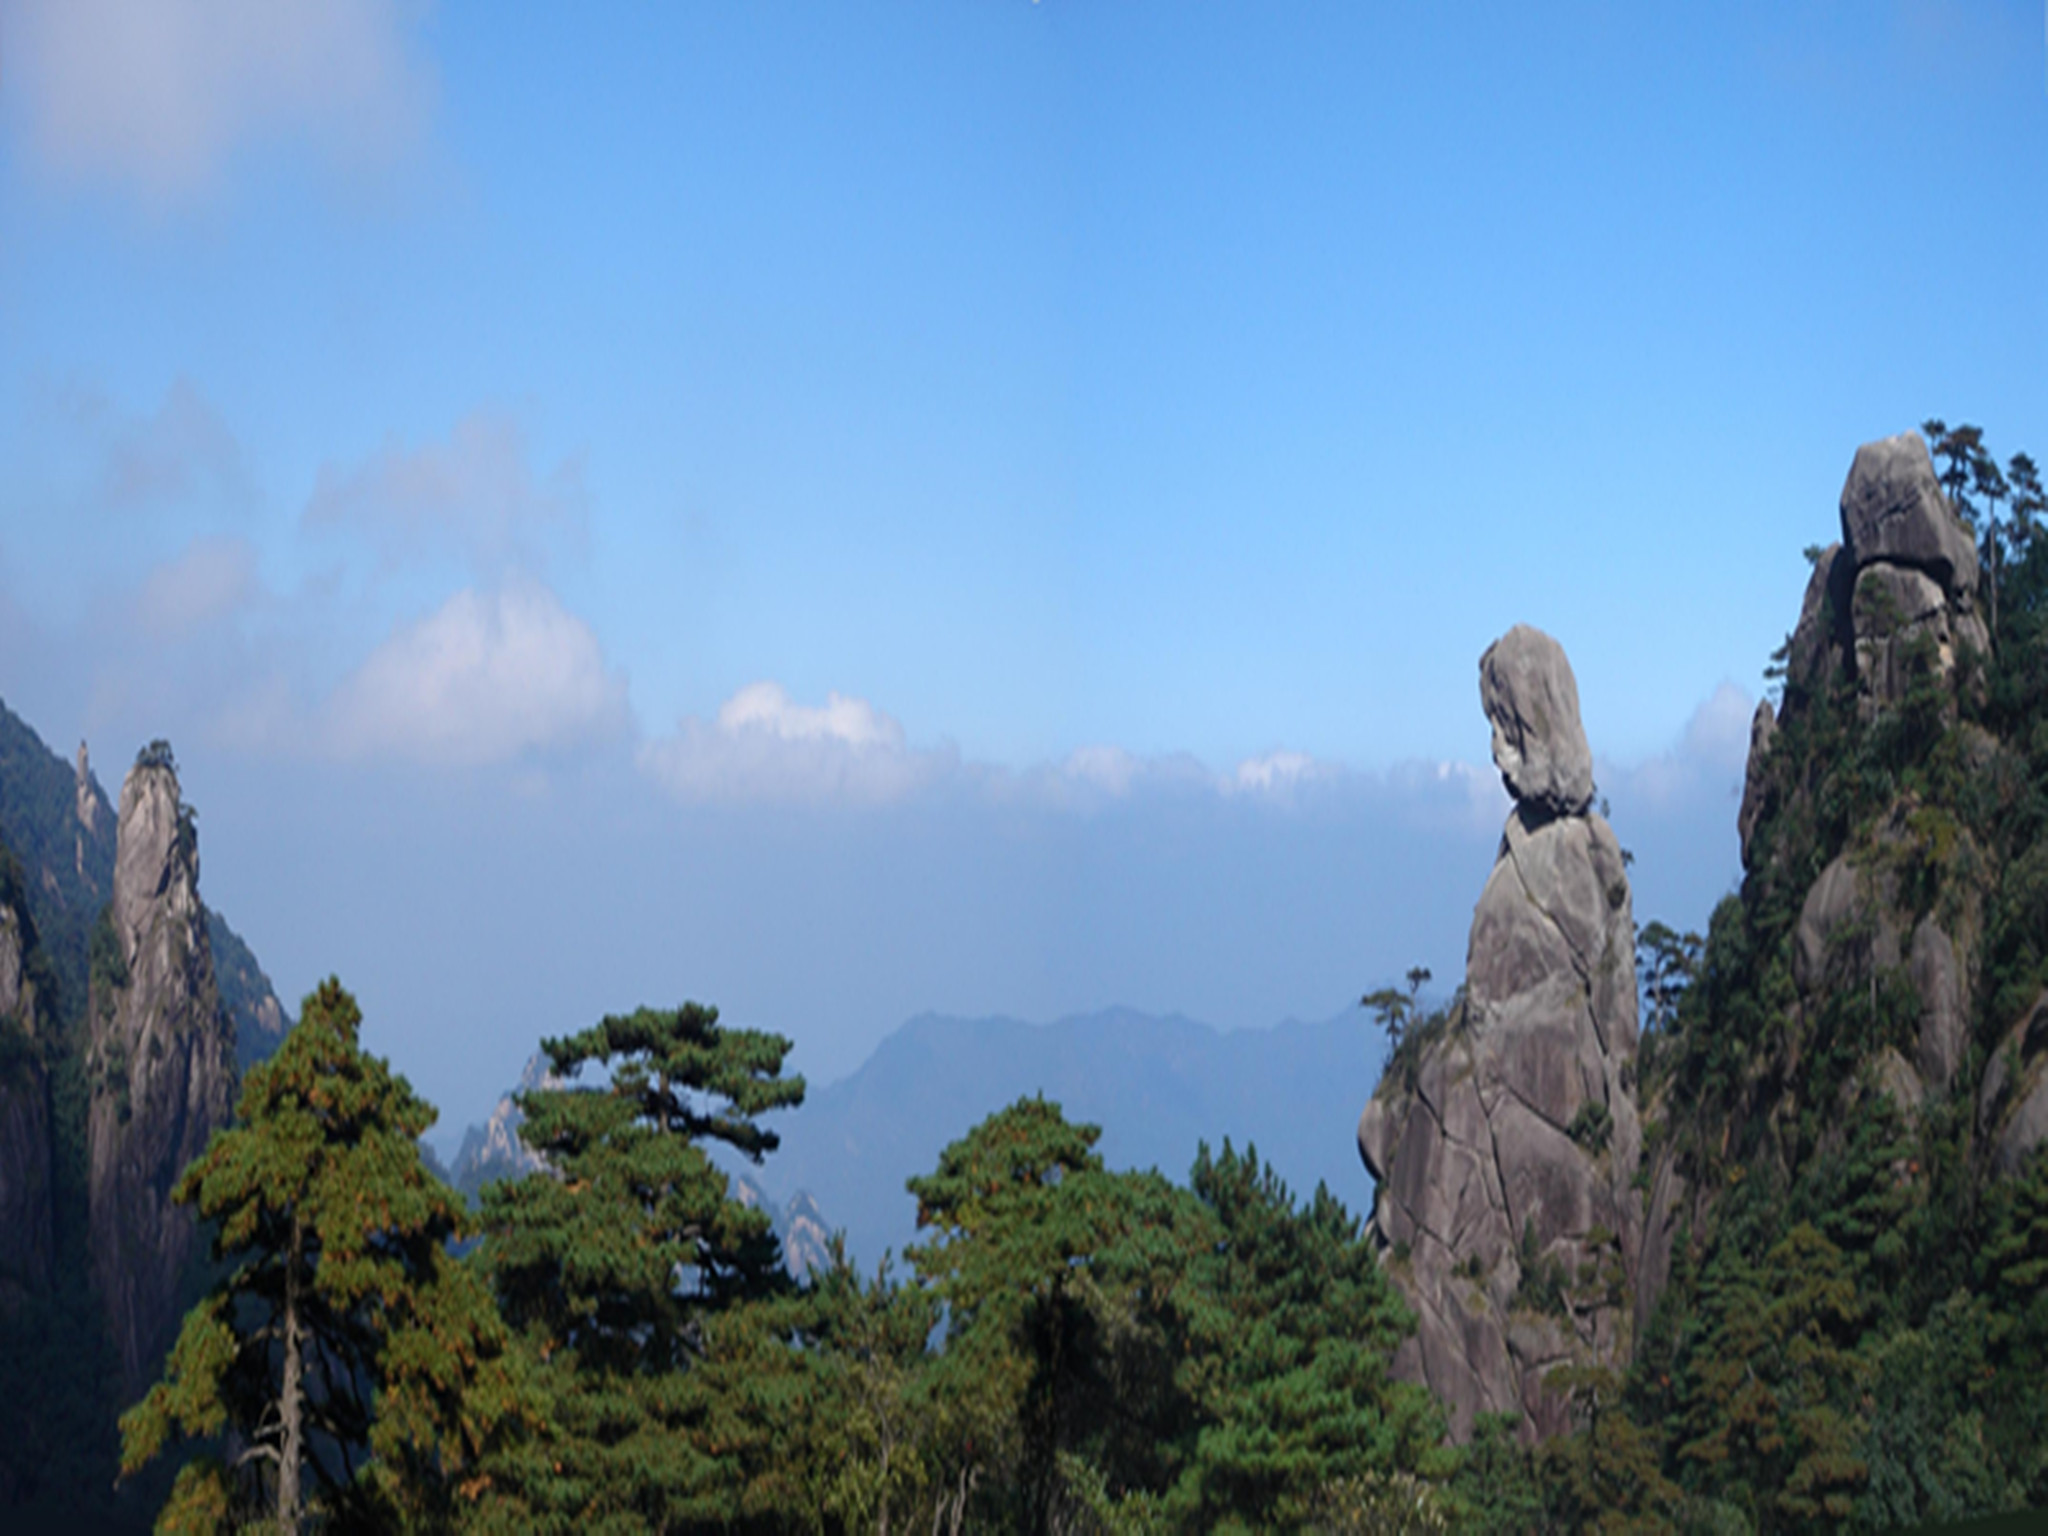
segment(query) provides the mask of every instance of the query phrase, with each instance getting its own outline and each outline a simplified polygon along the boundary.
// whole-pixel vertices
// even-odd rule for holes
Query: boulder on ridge
[[[1592,759],[1581,721],[1575,679],[1559,642],[1531,626],[1518,624],[1486,650],[1480,661],[1481,702],[1493,729],[1491,754],[1511,795],[1519,802],[1531,802],[1552,815],[1574,815],[1584,811],[1593,799]]]
[[[1925,443],[1917,432],[1908,432],[1862,445],[1856,454],[1838,505],[1844,542],[1852,552],[1858,570],[1877,560],[1924,570],[1952,597],[1976,592],[1979,565],[1973,539],[1948,506]]]

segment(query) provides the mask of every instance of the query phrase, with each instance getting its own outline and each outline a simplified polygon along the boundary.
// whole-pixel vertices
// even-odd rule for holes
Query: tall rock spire
[[[90,1242],[95,1284],[104,1304],[120,1362],[124,1401],[133,1401],[153,1377],[176,1326],[179,1283],[195,1249],[191,1213],[170,1203],[169,1193],[183,1169],[228,1117],[234,1082],[233,1038],[220,1007],[204,911],[199,902],[196,829],[191,809],[183,804],[168,748],[143,752],[123,784],[116,833],[116,857],[109,917],[121,965],[94,967],[88,1018]]]
[[[1493,755],[1515,804],[1471,925],[1465,986],[1442,1025],[1404,1041],[1359,1123],[1359,1150],[1379,1186],[1371,1224],[1393,1278],[1419,1315],[1418,1331],[1396,1357],[1396,1372],[1430,1387],[1450,1408],[1455,1438],[1468,1438],[1478,1412],[1514,1412],[1535,1437],[1567,1428],[1568,1404],[1546,1379],[1560,1365],[1625,1364],[1633,1343],[1632,1288],[1641,1228],[1640,1199],[1633,1188],[1641,1137],[1631,1088],[1638,1029],[1630,890],[1621,850],[1605,819],[1592,812],[1591,757],[1579,716],[1576,683],[1562,649],[1549,635],[1519,624],[1488,649],[1481,661],[1481,701],[1493,729]]]

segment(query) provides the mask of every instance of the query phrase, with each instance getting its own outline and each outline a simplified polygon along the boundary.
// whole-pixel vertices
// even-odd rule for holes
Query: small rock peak
[[[1917,432],[1910,431],[1862,445],[1855,455],[1839,504],[1843,540],[1858,570],[1878,560],[1919,569],[1935,578],[1950,598],[1963,599],[1975,594],[1979,566],[1973,538],[1948,505],[1924,441]]]
[[[181,1280],[200,1240],[191,1214],[167,1199],[179,1175],[229,1116],[235,1076],[233,1028],[222,1012],[204,907],[199,903],[197,833],[191,809],[183,804],[170,747],[159,740],[144,748],[123,782],[116,822],[110,915],[126,966],[126,980],[93,982],[86,1049],[93,1083],[86,1127],[90,1268],[118,1356],[120,1389],[130,1401],[144,1390],[177,1326]]]
[[[1770,700],[1760,700],[1752,718],[1742,797],[1737,822],[1741,861],[1744,868],[1749,869],[1751,840],[1769,802],[1770,787],[1766,770],[1769,752],[1777,734],[1777,719]]]
[[[1590,806],[1594,792],[1591,755],[1581,720],[1575,677],[1562,647],[1554,638],[1528,625],[1518,624],[1487,648],[1480,661],[1481,702],[1492,726],[1492,756],[1514,800],[1550,815],[1581,815]]]
[[[131,958],[152,915],[161,909],[181,918],[197,914],[198,852],[191,811],[183,804],[174,761],[164,743],[153,743],[140,754],[124,780],[117,819],[114,888],[112,894],[113,920]]]
[[[99,805],[99,798],[94,789],[89,759],[87,743],[81,739],[76,757],[75,806],[77,819],[85,834],[90,835],[96,831]]]

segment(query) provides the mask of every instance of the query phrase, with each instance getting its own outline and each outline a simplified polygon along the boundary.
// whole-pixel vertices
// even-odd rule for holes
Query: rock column
[[[1515,1412],[1531,1438],[1568,1428],[1568,1405],[1546,1378],[1560,1365],[1625,1365],[1634,1339],[1631,1300],[1641,1223],[1640,1200],[1632,1186],[1641,1144],[1631,1080],[1638,1033],[1630,891],[1621,851],[1608,824],[1590,809],[1594,789],[1574,678],[1560,645],[1541,631],[1518,625],[1487,651],[1480,664],[1482,704],[1493,728],[1493,755],[1515,804],[1472,923],[1464,994],[1440,1034],[1411,1041],[1391,1065],[1358,1127],[1359,1150],[1379,1185],[1372,1225],[1394,1280],[1420,1316],[1418,1332],[1396,1356],[1396,1373],[1429,1386],[1449,1406],[1455,1439],[1466,1439],[1478,1412]]]
[[[196,1249],[192,1213],[170,1202],[170,1192],[183,1169],[228,1117],[235,1080],[232,1035],[219,1003],[204,912],[199,902],[196,833],[171,766],[145,757],[128,775],[121,792],[110,916],[126,979],[95,975],[89,1001],[89,1169],[90,1243],[95,1286],[102,1299],[120,1363],[124,1403],[147,1388],[177,1327],[179,1288]]]

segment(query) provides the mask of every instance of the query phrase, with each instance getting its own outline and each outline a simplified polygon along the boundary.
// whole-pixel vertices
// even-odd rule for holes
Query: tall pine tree
[[[242,1084],[235,1125],[217,1132],[172,1193],[212,1224],[220,1280],[187,1316],[160,1382],[121,1421],[124,1473],[135,1473],[181,1434],[215,1447],[183,1468],[159,1524],[167,1529],[208,1530],[260,1517],[290,1532],[312,1514],[375,1527],[444,1523],[481,1495],[478,1460],[522,1414],[505,1333],[478,1278],[447,1251],[464,1232],[460,1202],[423,1165],[417,1142],[435,1114],[385,1062],[359,1048],[359,1008],[332,978],[305,1000],[301,1020],[272,1058],[252,1069]]]
[[[492,1463],[492,1490],[507,1520],[532,1529],[662,1529],[712,1524],[735,1528],[781,1498],[771,1441],[786,1404],[771,1399],[789,1384],[795,1318],[783,1315],[792,1291],[767,1217],[737,1200],[706,1148],[716,1142],[756,1160],[779,1144],[756,1117],[801,1102],[804,1082],[780,1075],[791,1042],[777,1034],[720,1028],[715,1009],[691,1003],[674,1010],[642,1009],[542,1045],[557,1080],[598,1068],[601,1086],[540,1089],[520,1095],[521,1136],[547,1162],[547,1172],[485,1190],[483,1257],[505,1317],[535,1360],[545,1422],[543,1433]]]

